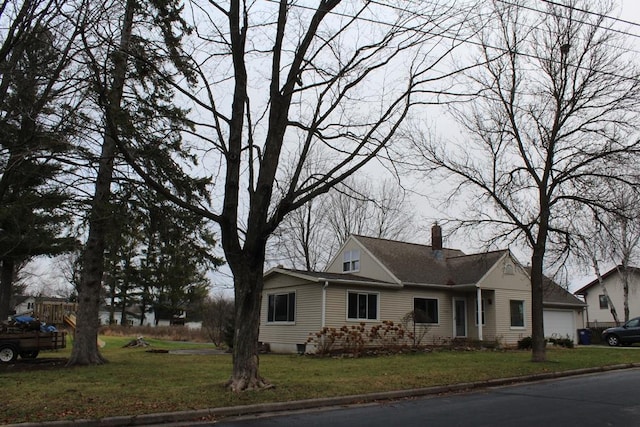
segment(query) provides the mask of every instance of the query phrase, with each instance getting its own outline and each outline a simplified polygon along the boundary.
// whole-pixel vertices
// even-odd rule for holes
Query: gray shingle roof
[[[548,278],[543,281],[544,290],[543,288],[543,304],[547,305],[566,306],[586,306],[587,304],[582,301],[559,285]]]
[[[582,301],[550,278],[544,275],[543,280],[543,303],[547,306],[586,306],[587,304]],[[531,271],[531,267],[526,268],[528,275]]]
[[[404,283],[410,283],[440,285],[474,284],[484,276],[507,251],[506,250],[470,255],[465,255],[462,251],[454,249],[444,249],[439,253],[432,250],[431,246],[355,235],[354,238],[358,241],[373,255],[397,278]]]

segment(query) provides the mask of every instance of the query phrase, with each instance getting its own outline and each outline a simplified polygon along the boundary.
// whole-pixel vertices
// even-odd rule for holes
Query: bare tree
[[[402,188],[394,181],[385,180],[377,185],[366,179],[353,176],[327,193],[309,202],[286,217],[274,234],[274,243],[270,250],[275,258],[295,267],[301,266],[309,270],[316,270],[324,268],[338,249],[351,234],[356,234],[389,239],[406,239],[415,233],[414,218],[412,207],[406,198]]]
[[[405,239],[414,234],[412,207],[406,198],[403,190],[395,181],[385,180],[377,186],[372,184],[370,180],[356,179],[351,179],[338,186],[329,194],[328,215],[328,223],[331,230],[338,239],[338,245],[344,243],[350,234],[366,235],[373,237],[395,239]]]
[[[259,318],[267,240],[286,216],[343,181],[385,150],[412,108],[424,102],[437,102],[436,96],[446,89],[440,81],[446,76],[435,67],[462,42],[468,12],[449,2],[444,6],[433,3],[377,2],[359,3],[323,0],[315,7],[288,2],[247,2],[233,0],[227,3],[217,2],[190,3],[197,17],[198,54],[191,56],[200,82],[196,89],[177,88],[199,109],[194,117],[195,135],[210,145],[203,162],[213,167],[218,185],[213,191],[214,207],[196,206],[168,191],[129,153],[128,160],[151,186],[182,206],[188,206],[219,224],[226,260],[233,274],[236,308],[232,374],[228,386],[236,391],[266,387],[270,384],[259,374],[258,351]],[[327,166],[309,176],[304,174],[313,146],[320,146]]]
[[[234,302],[220,293],[206,299],[203,305],[203,327],[214,344],[219,346],[232,340],[233,331],[234,309]]]
[[[617,310],[613,301],[609,295],[608,289],[603,279],[600,266],[602,262],[607,260],[610,256],[609,242],[603,229],[599,221],[594,221],[595,225],[592,232],[588,232],[584,228],[574,233],[573,239],[577,242],[574,245],[573,251],[580,263],[588,263],[596,275],[597,279],[607,303],[612,316],[616,325],[620,324]],[[588,225],[594,225],[593,223]]]
[[[618,272],[622,280],[623,290],[623,301],[624,321],[627,322],[630,316],[629,303],[629,290],[631,278],[631,268],[633,263],[637,263],[640,258],[640,217],[638,214],[640,207],[640,200],[636,194],[623,194],[619,196],[619,202],[618,211],[613,214],[612,223],[610,229],[610,247],[612,251],[612,257],[615,261]]]
[[[326,227],[327,205],[321,197],[308,202],[300,208],[289,214],[273,233],[268,250],[270,259],[275,261],[279,264],[285,265],[298,269],[305,269],[311,271],[321,270],[328,262],[328,258],[334,249],[335,237]]]
[[[473,199],[464,210],[467,216],[460,224],[475,227],[489,225],[490,242],[527,244],[531,251],[531,270],[533,361],[546,360],[543,318],[543,270],[566,255],[571,239],[573,214],[583,205],[592,211],[614,211],[616,206],[604,182],[634,192],[637,179],[622,166],[636,162],[640,144],[632,135],[638,128],[639,84],[638,73],[617,33],[607,28],[606,13],[612,11],[599,2],[597,13],[591,13],[593,3],[573,1],[566,5],[550,2],[542,13],[535,13],[521,3],[493,1],[493,13],[480,34],[480,52],[487,63],[482,69],[467,75],[461,82],[477,94],[470,103],[453,109],[454,115],[467,132],[464,143],[441,145],[436,141],[413,141],[420,155],[422,171],[440,171],[454,186],[450,201]]]
[[[611,187],[609,191],[617,209],[611,212],[605,212],[592,218],[592,221],[585,226],[593,229],[593,235],[586,239],[580,239],[586,253],[592,254],[595,271],[610,309],[614,321],[618,326],[621,322],[618,313],[602,279],[598,265],[598,261],[609,264],[614,264],[622,283],[623,297],[623,308],[624,322],[629,321],[629,289],[631,277],[630,273],[633,263],[637,263],[639,259],[640,241],[640,218],[638,214],[640,197],[635,193],[624,192],[625,188]],[[578,220],[573,224],[581,224]]]

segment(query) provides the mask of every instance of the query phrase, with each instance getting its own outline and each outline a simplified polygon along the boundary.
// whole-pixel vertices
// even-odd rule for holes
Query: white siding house
[[[362,324],[368,326],[379,325],[384,321],[400,322],[410,312],[420,312],[424,318],[418,323],[427,330],[426,342],[457,338],[498,342],[505,345],[514,345],[522,338],[531,335],[531,299],[530,278],[526,269],[506,250],[467,255],[458,250],[442,248],[441,239],[434,239],[431,246],[354,235],[349,237],[325,271],[319,272],[274,268],[265,273],[262,302],[259,340],[275,352],[298,352],[310,336],[325,327],[337,329]],[[545,282],[545,310],[549,309],[550,326],[549,335],[576,338],[575,329],[582,327],[583,303],[551,281]],[[440,236],[439,230],[435,230],[434,236]]]
[[[587,322],[589,326],[598,327],[614,326],[615,322],[611,310],[611,304],[615,309],[620,321],[624,322],[624,299],[623,278],[626,270],[621,266],[616,266],[602,275],[603,286],[597,279],[592,281],[574,293],[583,297],[587,305]],[[640,269],[633,267],[627,267],[626,272],[628,279],[628,292],[629,318],[640,316]],[[606,299],[603,284],[611,300],[611,303]]]

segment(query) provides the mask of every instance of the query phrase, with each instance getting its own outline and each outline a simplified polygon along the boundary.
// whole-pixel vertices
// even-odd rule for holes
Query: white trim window
[[[363,293],[348,291],[347,294],[347,320],[378,320],[379,304],[379,293]]]
[[[606,295],[602,294],[601,293],[598,297],[599,303],[599,308],[602,309],[609,309],[608,299]]]
[[[273,294],[268,294],[268,304],[267,323],[291,323],[295,322],[296,300],[296,292],[289,292],[291,293]]]
[[[434,298],[428,298],[414,297],[414,322],[417,324],[439,324],[439,319],[438,300]]]
[[[359,271],[360,267],[360,250],[348,250],[343,253],[343,272],[355,272]]]
[[[524,304],[524,300],[510,300],[510,326],[513,328],[525,328]]]

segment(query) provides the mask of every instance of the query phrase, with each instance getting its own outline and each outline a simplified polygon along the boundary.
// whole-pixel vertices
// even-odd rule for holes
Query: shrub
[[[574,344],[573,340],[568,337],[564,338],[554,338],[552,337],[547,340],[555,346],[556,346],[568,348],[574,348]]]
[[[364,322],[354,325],[344,325],[339,328],[333,328],[325,327],[317,333],[311,333],[306,342],[315,345],[316,353],[322,355],[326,355],[336,353],[345,353],[357,356],[361,356],[366,349],[381,349],[387,351],[398,351],[409,346],[413,341],[413,334],[406,331],[402,325],[389,321],[384,321],[380,324],[371,326],[368,330]]]
[[[528,349],[532,349],[532,338],[529,336],[523,338],[517,342],[517,348],[523,350]]]
[[[217,346],[224,344],[231,349],[233,345],[233,339],[235,316],[235,306],[233,300],[227,299],[222,296],[217,296],[213,297],[208,297],[204,302],[202,307],[203,317],[203,327],[208,334],[211,341]]]

